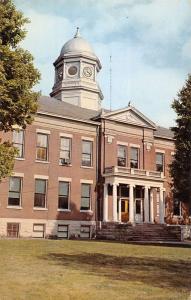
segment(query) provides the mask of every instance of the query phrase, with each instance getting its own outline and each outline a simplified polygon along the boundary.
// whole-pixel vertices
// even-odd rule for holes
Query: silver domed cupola
[[[69,54],[84,54],[89,55],[95,57],[97,57],[96,56],[91,46],[85,39],[81,37],[79,31],[79,27],[77,27],[77,30],[75,36],[67,42],[64,45],[61,50],[60,56],[63,56]]]
[[[102,93],[98,85],[97,80],[97,73],[101,70],[101,65],[99,60],[95,54],[91,46],[85,39],[81,37],[79,31],[78,27],[75,36],[67,42],[66,42],[62,48],[59,56],[54,63],[55,69],[55,82],[52,91],[50,95],[60,100],[89,109],[98,110],[101,108],[101,101],[103,97]]]

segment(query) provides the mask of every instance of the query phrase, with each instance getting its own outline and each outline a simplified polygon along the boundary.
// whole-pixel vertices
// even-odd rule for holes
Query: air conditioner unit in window
[[[70,160],[65,158],[64,158],[60,159],[61,166],[62,165],[69,165],[70,164]]]

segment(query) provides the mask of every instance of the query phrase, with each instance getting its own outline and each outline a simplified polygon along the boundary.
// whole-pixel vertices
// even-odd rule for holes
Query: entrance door
[[[124,222],[128,222],[129,220],[129,200],[127,199],[121,199],[121,221]]]
[[[143,203],[142,199],[135,199],[135,222],[139,223],[143,222]]]

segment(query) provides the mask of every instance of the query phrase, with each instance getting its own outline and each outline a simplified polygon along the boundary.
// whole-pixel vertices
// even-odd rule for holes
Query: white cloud
[[[169,104],[183,84],[187,74],[188,66],[191,61],[191,5],[188,0],[183,1],[175,0],[154,0],[150,1],[138,0],[100,0],[96,2],[92,0],[57,0],[57,6],[51,11],[56,2],[52,0],[32,0],[28,2],[19,0],[17,6],[24,9],[26,15],[30,17],[31,23],[28,27],[28,34],[23,44],[34,55],[36,64],[42,74],[42,80],[38,88],[45,94],[50,94],[53,85],[54,71],[52,64],[58,56],[63,44],[74,35],[75,27],[79,25],[83,36],[91,43],[103,66],[98,78],[105,97],[104,104],[109,107],[109,57],[112,53],[112,89],[113,107],[117,108],[128,104],[129,100],[152,119],[156,122],[167,126],[172,124],[174,116]],[[75,10],[75,19],[72,11]]]

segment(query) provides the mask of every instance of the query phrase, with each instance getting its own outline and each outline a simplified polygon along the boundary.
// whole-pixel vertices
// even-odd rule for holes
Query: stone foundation
[[[0,237],[2,238],[6,238],[7,236],[7,223],[19,223],[19,237],[22,238],[31,238],[38,237],[38,235],[34,230],[34,224],[35,226],[40,228],[43,224],[44,226],[44,238],[58,238],[58,225],[67,225],[68,231],[68,238],[71,239],[83,238],[87,238],[88,235],[87,232],[89,228],[89,238],[94,238],[95,235],[96,223],[95,221],[82,221],[60,220],[54,220],[36,219],[4,218],[0,218]],[[39,233],[39,237],[41,237],[40,235]]]
[[[181,225],[181,228],[182,240],[190,239],[191,241],[191,225]]]

